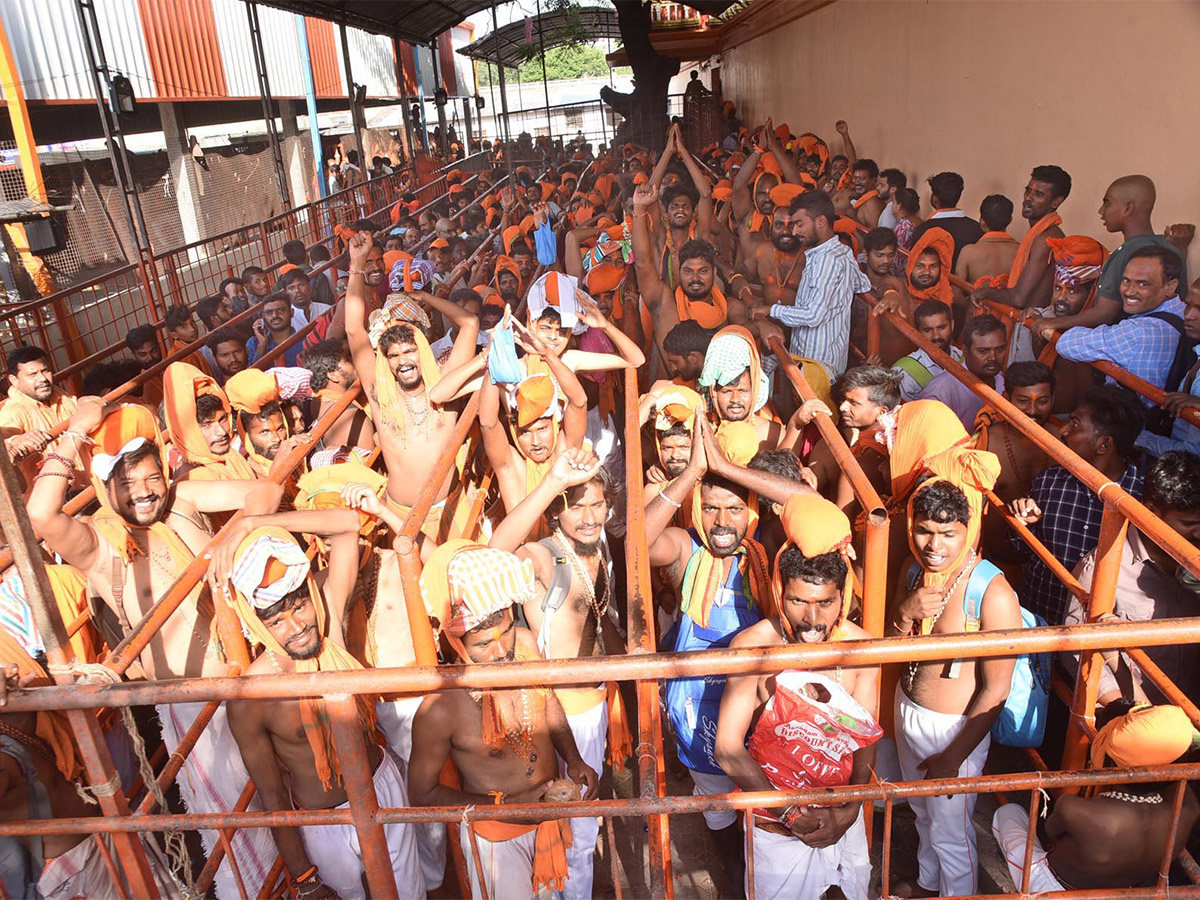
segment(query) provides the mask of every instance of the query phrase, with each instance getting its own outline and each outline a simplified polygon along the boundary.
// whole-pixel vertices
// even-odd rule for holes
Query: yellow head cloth
[[[843,558],[847,566],[841,611],[837,625],[829,634],[829,640],[844,640],[844,624],[849,613],[852,599],[853,575],[851,569],[850,551],[852,536],[850,519],[835,504],[815,493],[794,494],[784,505],[780,517],[787,540],[776,555],[772,571],[772,588],[781,626],[790,639],[794,639],[792,628],[783,610],[783,587],[779,564],[785,550],[794,547],[807,559],[837,551]]]
[[[274,637],[258,614],[258,610],[268,608],[290,593],[305,587],[315,612],[317,631],[324,634],[327,613],[324,600],[313,583],[307,557],[290,533],[279,527],[264,527],[253,530],[239,545],[234,556],[231,600],[250,639],[278,656],[286,655],[286,650]],[[302,698],[298,701],[302,725],[313,753],[318,776],[325,790],[341,779],[324,700],[320,698]],[[361,665],[344,647],[329,638],[323,638],[319,654],[311,659],[293,660],[296,672],[339,671],[361,669]],[[373,735],[375,727],[375,697],[358,694],[357,701],[360,723],[368,735]]]
[[[363,484],[372,490],[377,497],[382,497],[387,483],[386,477],[360,462],[350,461],[311,469],[297,480],[297,494],[294,501],[295,509],[302,510],[347,509],[341,493],[342,489],[351,484]],[[360,533],[366,535],[372,531],[379,520],[360,511]]]
[[[1196,732],[1190,720],[1180,707],[1173,705],[1154,706],[1143,704],[1133,708],[1126,715],[1115,718],[1098,731],[1091,748],[1092,768],[1103,768],[1105,757],[1110,758],[1119,767],[1157,766],[1173,763],[1191,748]]]
[[[377,400],[383,424],[392,427],[404,437],[409,417],[406,404],[401,401],[399,385],[389,366],[383,346],[376,350],[376,384]],[[418,354],[418,367],[427,393],[440,379],[441,373],[427,338],[421,330],[414,326],[409,326]],[[440,416],[440,408],[433,407],[434,416]]]
[[[225,388],[232,409],[237,413],[245,412],[253,416],[258,414],[271,403],[278,403],[280,399],[278,383],[274,375],[262,370],[250,368],[237,373],[228,379]],[[247,434],[240,415],[235,415],[234,419],[243,449],[248,457],[265,477],[274,462],[259,452]],[[286,428],[288,423],[286,414],[283,419]]]
[[[187,462],[199,467],[224,465],[232,477],[250,480],[257,476],[245,458],[232,450],[219,457],[212,453],[197,421],[196,404],[200,397],[210,395],[218,398],[227,417],[231,415],[231,407],[227,396],[214,379],[187,363],[177,362],[168,366],[163,377],[164,415],[171,440]]]

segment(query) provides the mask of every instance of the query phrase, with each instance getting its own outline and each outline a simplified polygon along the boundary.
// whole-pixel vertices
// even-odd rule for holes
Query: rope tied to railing
[[[144,742],[130,706],[118,707],[122,723],[128,733],[143,784],[150,792],[161,810],[168,810],[168,804],[150,763]],[[194,881],[192,861],[181,830],[171,830],[163,833],[164,850],[173,873],[189,898],[199,896]],[[104,684],[118,684],[123,680],[121,674],[101,663],[86,663],[76,660],[66,664],[53,664],[47,667],[51,676],[66,675],[98,681]],[[122,789],[119,773],[115,773],[104,783],[86,786],[76,782],[76,790],[80,798],[90,805],[98,805],[100,797],[113,796]]]

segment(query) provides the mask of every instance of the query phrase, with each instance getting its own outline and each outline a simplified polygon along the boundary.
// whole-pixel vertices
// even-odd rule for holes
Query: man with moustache
[[[1002,372],[1006,347],[1004,325],[992,315],[982,315],[971,319],[963,329],[964,366],[985,384],[1003,394],[1005,384]],[[918,398],[940,400],[953,410],[969,433],[974,430],[976,417],[983,406],[983,400],[962,382],[954,373],[944,372],[930,381]]]
[[[734,461],[747,462],[757,451],[757,434],[744,422],[729,423],[719,446],[706,422],[697,416],[691,459],[683,474],[672,480],[647,506],[645,522],[650,566],[665,567],[667,581],[680,591],[681,603],[673,650],[685,651],[725,647],[736,633],[760,620],[772,607],[767,556],[763,547],[753,537],[758,520],[758,494],[784,504],[793,493],[811,493],[811,489],[765,471],[745,469]],[[715,735],[724,677],[678,678],[668,682],[666,705],[675,734],[679,759],[690,770],[697,794],[724,793],[735,788],[715,757]],[[736,815],[732,810],[705,811],[705,820],[724,856],[733,864],[743,856]],[[687,530],[667,525],[684,504],[690,504],[692,527]]]
[[[913,325],[922,336],[958,362],[962,362],[963,355],[961,350],[951,344],[953,325],[951,309],[938,300],[925,300],[913,310]],[[945,370],[924,349],[920,348],[894,362],[893,368],[902,374],[900,389],[902,400],[906,402],[917,399],[928,383]]]
[[[751,314],[756,321],[768,317],[791,329],[789,351],[795,356],[816,361],[825,368],[831,382],[845,371],[849,340],[851,306],[854,295],[871,291],[871,282],[859,267],[853,252],[840,241],[834,229],[835,213],[832,200],[821,191],[808,191],[793,199],[790,209],[793,232],[799,239],[805,254],[805,266],[797,294],[790,303],[777,303],[767,308],[755,308]]]
[[[991,451],[999,457],[1001,468],[994,492],[1007,502],[1026,495],[1033,478],[1048,462],[1046,455],[1022,430],[985,409],[979,417],[980,428],[976,445],[977,449]],[[1045,364],[1034,361],[1012,363],[1004,372],[1004,395],[1013,405],[1043,428],[1057,430],[1051,423],[1055,383],[1052,371]]]
[[[810,494],[793,496],[780,513],[787,540],[774,563],[773,582],[777,603],[771,614],[736,635],[729,645],[733,649],[868,639],[868,633],[847,620],[852,597],[849,552],[851,537],[850,520],[827,499]],[[767,900],[816,897],[836,883],[848,899],[866,900],[871,869],[861,804],[849,803],[832,806],[802,807],[790,805],[755,812],[752,842],[754,851],[754,896]],[[760,741],[775,743],[781,739],[754,726],[789,673],[730,675],[721,701],[715,752],[723,768],[740,788],[747,791],[788,789],[781,777],[800,782],[803,773],[780,773],[777,768],[766,769],[755,756]],[[865,710],[875,705],[879,667],[839,667],[822,673],[848,693]],[[842,764],[843,784],[862,784],[870,781],[875,754],[872,737],[867,736],[853,752],[852,765]]]
[[[879,180],[879,169],[873,159],[859,158],[854,163],[851,170],[851,205],[855,218],[870,229],[878,226],[880,217],[887,203],[880,195],[877,187]]]
[[[771,216],[770,242],[755,242],[754,247],[754,268],[757,282],[762,286],[764,304],[782,303],[793,297],[800,283],[805,262],[799,239],[792,231],[787,203],[803,189],[798,186],[781,184],[772,191],[772,198],[777,202]]]

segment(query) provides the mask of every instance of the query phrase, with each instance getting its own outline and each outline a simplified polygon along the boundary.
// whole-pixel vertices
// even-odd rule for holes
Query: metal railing
[[[1185,781],[1200,776],[1200,764],[1081,771],[1095,699],[1100,649],[1200,642],[1200,618],[1096,624],[1095,617],[1112,609],[1120,550],[1129,521],[1196,575],[1200,575],[1200,553],[1140,504],[1038,428],[1000,396],[977,381],[900,320],[892,323],[1097,493],[1105,505],[1094,587],[1086,598],[1090,622],[1077,626],[902,638],[881,638],[887,599],[887,518],[881,501],[827,416],[814,420],[868,515],[861,592],[864,625],[873,638],[855,642],[658,654],[648,552],[644,541],[627,541],[627,652],[622,656],[441,667],[419,588],[421,562],[413,541],[475,420],[478,394],[469,401],[396,540],[417,665],[411,667],[308,674],[242,676],[250,655],[231,609],[218,607],[216,618],[230,666],[225,677],[103,684],[57,676],[60,684],[9,698],[6,712],[65,709],[83,755],[88,783],[98,788],[104,817],[0,822],[0,834],[113,834],[119,863],[135,896],[157,896],[142,848],[133,833],[185,828],[220,828],[225,835],[207,864],[200,884],[210,881],[236,828],[328,824],[354,825],[361,845],[368,884],[374,896],[397,896],[382,825],[394,822],[471,822],[495,816],[492,808],[380,808],[353,699],[357,694],[410,693],[471,688],[594,683],[599,670],[605,679],[636,682],[639,716],[634,799],[504,805],[504,819],[521,822],[576,816],[645,817],[649,825],[651,895],[673,897],[669,816],[718,809],[747,811],[757,806],[883,801],[884,891],[888,888],[893,802],[910,797],[1161,781],[1172,781],[1174,820],[1154,887],[1117,891],[1072,891],[1062,897],[1156,897],[1164,894]],[[999,656],[1060,651],[1081,653],[1064,770],[817,789],[667,797],[657,682],[672,678]],[[208,814],[155,813],[146,801],[134,813],[125,793],[105,791],[115,773],[92,710],[158,703],[205,702],[212,709],[225,699],[293,699],[325,697],[349,803],[347,808],[327,810],[248,811],[252,789],[248,783],[234,811]],[[56,608],[10,462],[0,453],[0,512],[52,665],[68,662],[64,624],[51,610]],[[206,567],[203,552],[109,656],[106,666],[123,673],[185,600]],[[629,534],[643,533],[645,505],[637,405],[637,372],[626,370],[624,398]],[[157,778],[161,786],[170,784],[208,720],[202,715]],[[772,347],[801,399],[811,398],[811,388],[778,342]],[[356,397],[351,390],[329,409],[312,430],[320,436]],[[274,480],[282,482],[300,462],[306,448],[298,448],[281,461]],[[469,892],[458,840],[450,842],[463,896]],[[263,895],[280,896],[282,871],[278,862]],[[1031,830],[1020,891],[1027,891],[1033,834]],[[1173,687],[1160,671],[1144,669],[1153,683]],[[1171,888],[1176,896],[1200,896],[1198,887]],[[1031,799],[1031,822],[1036,823],[1039,800]],[[205,550],[228,533],[228,524]]]

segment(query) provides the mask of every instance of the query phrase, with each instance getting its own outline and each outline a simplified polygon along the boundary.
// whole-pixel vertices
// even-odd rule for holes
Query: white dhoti
[[[535,896],[533,889],[533,864],[536,841],[536,829],[509,840],[492,842],[476,834],[475,843],[478,848],[483,880],[489,900],[532,900]],[[471,837],[466,824],[459,825],[460,839],[470,876],[473,900],[480,900],[484,896],[480,890],[480,873],[474,861]]]
[[[103,842],[110,857],[115,861],[119,859],[111,833],[97,833],[88,837],[65,853],[46,862],[38,882],[38,891],[45,900],[73,900],[77,898],[104,898],[129,895],[132,889],[127,881],[118,890],[98,846],[97,841]],[[162,900],[177,900],[184,895],[171,873],[167,861],[152,840],[139,836],[144,847],[151,872]]]
[[[977,894],[979,867],[976,836],[972,819],[978,796],[970,793],[936,797],[910,798],[910,804],[915,816],[918,835],[918,885],[925,889],[939,892],[940,896],[963,896]],[[902,775],[906,781],[918,781],[927,777],[917,766],[927,758],[944,750],[965,726],[966,717],[931,711],[912,702],[897,684],[895,699],[896,744]],[[958,770],[957,777],[973,777],[982,774],[990,743],[988,734],[971,752]]]
[[[228,726],[226,706],[222,703],[185,761],[182,775],[176,781],[187,809],[192,813],[232,812],[249,779],[240,752]],[[271,832],[266,828],[237,829],[230,843],[246,896],[258,896],[278,854]],[[158,704],[163,740],[168,753],[173,753],[204,707],[204,703]],[[228,860],[223,858],[214,882],[218,900],[237,900],[240,896],[236,879]],[[202,830],[200,834],[206,853],[211,855],[218,836],[214,830]],[[248,810],[262,810],[261,804],[256,795],[249,804]]]
[[[785,836],[755,826],[752,838],[754,889],[753,896],[758,900],[816,900],[831,886],[838,885],[848,900],[866,900],[871,876],[871,863],[861,806],[858,817],[835,845],[819,849],[810,847],[794,836]],[[747,880],[751,867],[747,864]]]
[[[735,792],[736,786],[730,777],[724,774],[715,774],[705,773],[689,769],[694,785],[693,795],[723,794]],[[736,823],[738,818],[738,813],[734,810],[705,810],[703,814],[708,830],[719,831]]]
[[[1028,835],[1029,821],[1028,811],[1017,804],[1005,803],[998,808],[993,817],[992,832],[1005,858],[1016,890],[1021,891],[1023,865]],[[1035,832],[1029,887],[1029,892],[1033,894],[1068,890],[1054,874],[1048,862],[1047,854]]]
[[[365,900],[366,894],[363,878],[364,868],[357,830],[352,824],[340,825],[302,826],[300,830],[309,861],[318,867],[321,880],[336,891],[342,900]],[[418,900],[425,897],[426,891],[413,827],[405,822],[383,825],[398,897],[404,900]],[[385,750],[372,778],[380,807],[409,807],[405,777],[393,756]],[[349,808],[348,802],[336,808]]]
[[[555,692],[563,707],[579,753],[584,762],[599,774],[603,773],[608,727],[608,707],[605,687],[594,689],[564,689]],[[599,819],[595,817],[569,819],[572,831],[572,847],[566,851],[568,866],[568,878],[561,895],[566,900],[590,900],[592,895],[594,855],[599,833]],[[560,758],[560,773],[566,778],[565,766]]]
[[[377,705],[377,723],[394,752],[407,765],[411,757],[412,743],[412,721],[424,697],[418,696],[392,701],[380,701]],[[420,823],[416,828],[416,838],[424,881],[427,891],[434,891],[443,884],[446,861],[447,830],[445,823]]]

